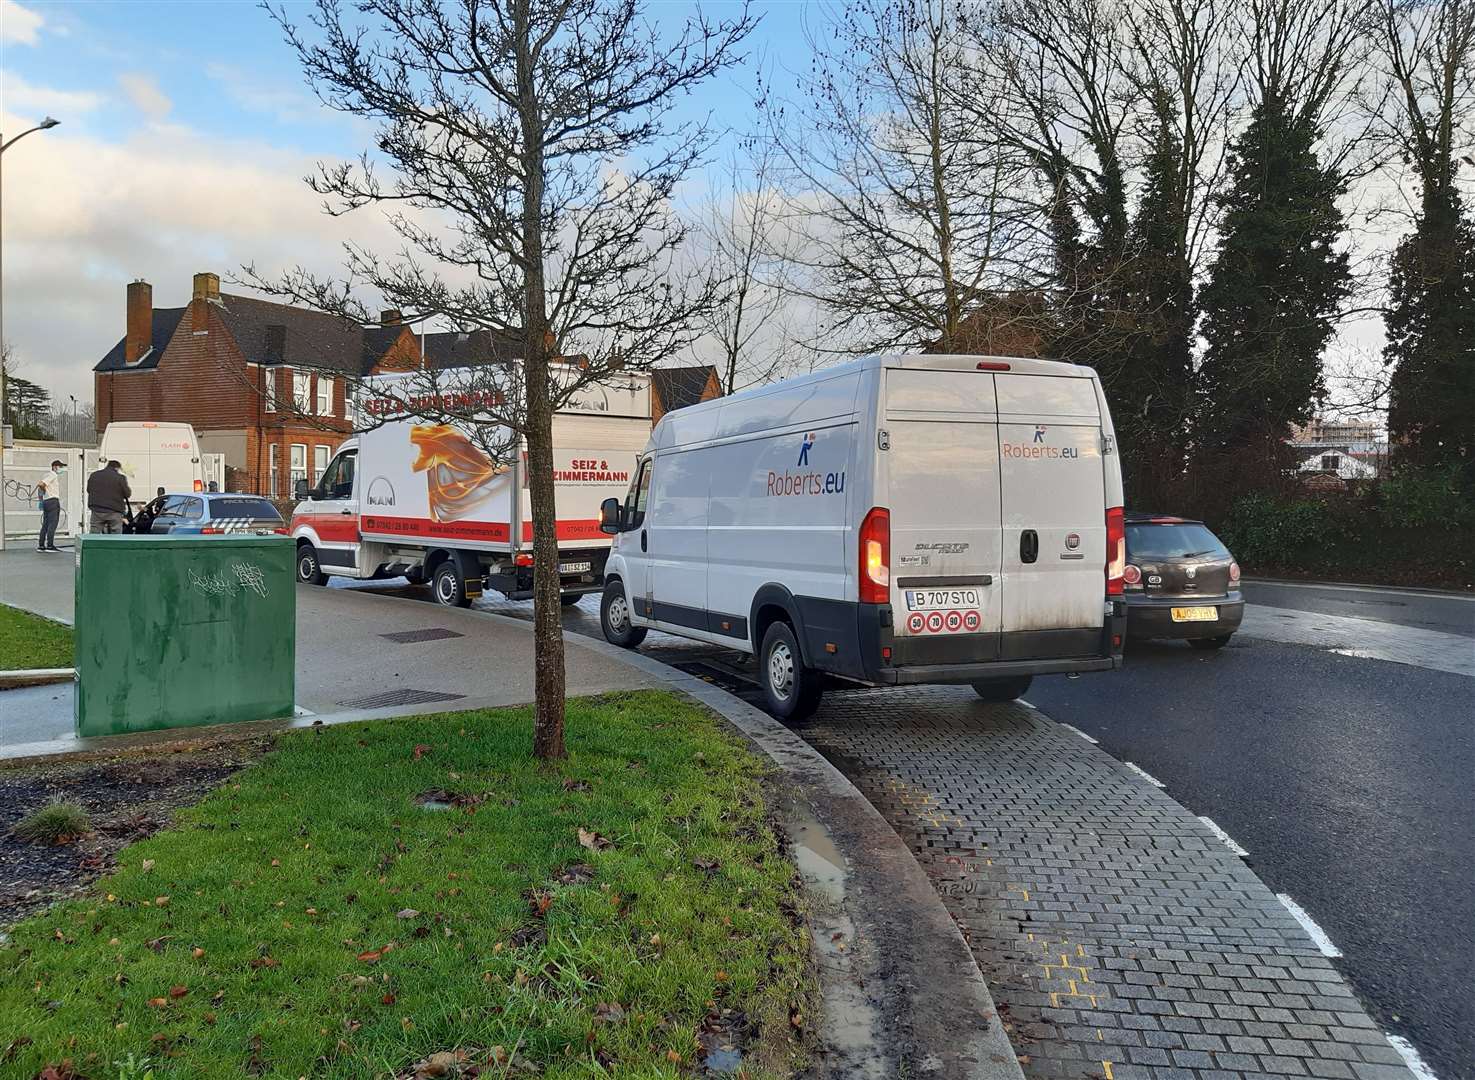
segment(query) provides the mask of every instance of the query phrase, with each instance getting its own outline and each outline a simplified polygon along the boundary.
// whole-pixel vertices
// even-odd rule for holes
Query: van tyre
[[[1018,676],[1020,677],[980,680],[972,683],[973,689],[983,701],[1001,703],[1016,700],[1028,691],[1032,682],[1032,676]]]
[[[322,570],[318,554],[315,549],[310,543],[300,545],[297,552],[296,572],[298,582],[314,585],[324,585],[327,579]]]
[[[432,591],[436,602],[445,606],[466,608],[471,604],[465,582],[454,561],[448,560],[438,566],[432,577]]]
[[[1215,650],[1225,647],[1230,641],[1233,634],[1225,634],[1207,638],[1198,638],[1188,639],[1189,645],[1195,649],[1204,650]]]
[[[780,720],[802,720],[812,715],[818,707],[822,694],[821,675],[804,666],[795,635],[787,623],[775,621],[765,632],[759,656],[760,677],[768,710]]]
[[[601,602],[601,627],[607,641],[620,647],[633,649],[643,641],[648,633],[646,628],[633,626],[630,615],[630,608],[622,582],[616,580],[607,583]]]

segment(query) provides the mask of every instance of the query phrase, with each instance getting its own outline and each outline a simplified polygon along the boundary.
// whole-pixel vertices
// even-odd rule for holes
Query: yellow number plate
[[[1217,621],[1217,609],[1213,607],[1175,607],[1170,610],[1173,622],[1194,622]]]

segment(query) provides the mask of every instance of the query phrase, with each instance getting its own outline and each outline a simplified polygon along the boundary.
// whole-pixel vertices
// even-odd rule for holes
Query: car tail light
[[[514,565],[521,567],[529,567],[533,565],[533,555],[525,553],[521,553],[514,556]]]
[[[272,530],[273,533],[279,535],[290,535],[289,530],[285,527],[279,527]]]
[[[1127,564],[1123,569],[1122,578],[1125,586],[1130,587],[1140,586],[1142,578],[1142,574],[1140,568],[1132,564]]]
[[[1231,584],[1239,583],[1241,576],[1241,571],[1237,561],[1232,560],[1229,567],[1229,580]]]
[[[209,527],[205,527],[200,530],[200,534],[205,535],[220,535],[225,534],[226,530],[221,528]]]
[[[193,481],[193,491],[200,492],[204,490],[204,486],[202,481],[198,479]]]
[[[1124,509],[1120,507],[1111,507],[1106,510],[1105,520],[1106,528],[1106,546],[1107,560],[1105,569],[1106,581],[1106,595],[1111,596],[1121,596],[1124,591],[1124,575],[1126,567]]]
[[[889,603],[889,568],[890,544],[889,510],[877,506],[868,512],[862,522],[859,537],[859,601],[863,603]]]

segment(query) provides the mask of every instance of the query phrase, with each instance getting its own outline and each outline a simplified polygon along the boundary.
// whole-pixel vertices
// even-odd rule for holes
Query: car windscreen
[[[1126,530],[1128,558],[1136,560],[1167,559],[1206,556],[1230,557],[1227,547],[1202,523],[1128,523]]]
[[[210,514],[213,519],[228,518],[245,518],[281,521],[281,516],[270,501],[259,498],[226,498],[210,500]]]

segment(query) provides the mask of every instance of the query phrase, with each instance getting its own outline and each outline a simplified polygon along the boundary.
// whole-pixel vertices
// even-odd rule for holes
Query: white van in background
[[[1120,666],[1125,615],[1123,489],[1111,418],[1094,370],[1050,361],[969,356],[923,355],[869,358],[672,412],[655,426],[623,503],[611,498],[601,506],[601,527],[614,534],[600,618],[608,641],[633,648],[650,627],[755,654],[768,705],[780,717],[801,717],[816,708],[825,676],[871,685],[969,683],[988,700],[1009,700],[1025,692],[1034,674],[1109,670]]]
[[[119,461],[129,484],[135,509],[154,498],[156,491],[162,489],[172,494],[204,490],[208,479],[224,479],[208,476],[193,426],[185,423],[143,421],[139,422],[114,422],[107,425],[98,449],[101,464],[114,459]]]

